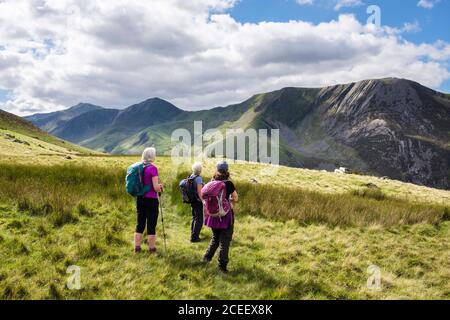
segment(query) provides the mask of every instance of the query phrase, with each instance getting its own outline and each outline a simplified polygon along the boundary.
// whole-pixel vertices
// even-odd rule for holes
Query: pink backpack
[[[226,196],[226,186],[224,181],[218,181],[214,180],[206,184],[202,189],[202,197],[205,211],[209,216],[221,218],[227,215],[231,210],[231,206],[229,201]]]

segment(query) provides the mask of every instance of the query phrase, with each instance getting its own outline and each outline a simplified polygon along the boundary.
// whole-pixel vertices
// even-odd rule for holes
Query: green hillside
[[[0,111],[0,154],[4,155],[9,154],[26,154],[30,155],[43,154],[97,154],[98,152],[76,145],[55,137],[43,131],[35,126],[31,123],[19,117],[1,110]]]

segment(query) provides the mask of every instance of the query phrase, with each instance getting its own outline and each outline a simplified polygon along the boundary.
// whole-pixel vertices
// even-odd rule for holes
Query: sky
[[[375,78],[394,77],[411,79],[437,90],[450,93],[450,0],[268,0],[127,0],[0,0],[0,108],[19,115],[60,110],[84,101],[107,107],[122,108],[152,97],[163,98],[184,109],[193,110],[222,106],[243,101],[256,93],[272,91],[288,86],[303,87],[318,87]]]

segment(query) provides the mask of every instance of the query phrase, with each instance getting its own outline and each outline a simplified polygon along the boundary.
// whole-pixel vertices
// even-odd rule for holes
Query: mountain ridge
[[[367,80],[318,88],[303,88],[289,87],[271,92],[256,94],[241,103],[206,110],[194,111],[183,110],[164,100],[157,98],[150,99],[121,110],[107,109],[111,111],[90,110],[91,115],[108,113],[114,120],[102,118],[83,129],[83,114],[60,124],[54,132],[73,142],[104,152],[124,154],[135,154],[140,152],[144,146],[154,145],[163,153],[169,152],[171,147],[170,136],[174,129],[185,128],[193,132],[193,121],[202,120],[204,130],[215,128],[222,130],[229,128],[280,129],[280,164],[311,169],[333,170],[342,165],[356,171],[446,189],[450,188],[450,131],[447,126],[450,121],[450,95],[438,92],[406,79],[386,78]]]
[[[85,103],[80,103],[65,110],[48,113],[40,113],[25,117],[23,118],[33,123],[42,129],[46,131],[51,133],[52,131],[56,130],[65,122],[77,116],[90,111],[95,110],[102,109],[102,107],[91,104]]]

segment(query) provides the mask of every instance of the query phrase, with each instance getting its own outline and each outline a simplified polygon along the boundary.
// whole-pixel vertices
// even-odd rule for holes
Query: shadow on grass
[[[214,277],[219,277],[221,281],[228,283],[234,286],[238,285],[249,284],[256,285],[258,289],[254,296],[250,293],[247,298],[272,298],[271,293],[275,288],[287,285],[282,280],[277,278],[262,268],[257,266],[249,267],[237,264],[228,274],[224,274],[219,271],[216,260],[209,263],[202,262],[202,256],[200,253],[189,256],[186,254],[180,254],[177,252],[169,252],[161,257],[170,265],[172,271],[179,275],[179,280],[188,280],[192,281],[198,285],[200,285],[209,278]],[[193,271],[198,274],[203,274],[204,278],[198,278],[192,279],[185,273],[188,271]],[[293,290],[281,298],[297,298],[298,297]]]

